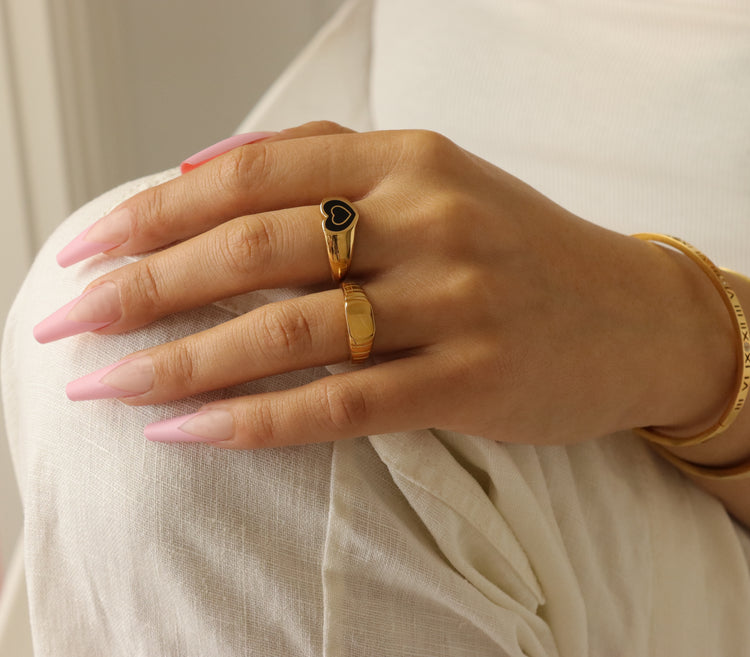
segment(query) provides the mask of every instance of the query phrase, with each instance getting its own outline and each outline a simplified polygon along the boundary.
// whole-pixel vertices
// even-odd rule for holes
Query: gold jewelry
[[[348,341],[352,362],[357,363],[367,360],[370,355],[375,335],[375,325],[372,307],[361,286],[354,283],[344,283],[340,286],[344,295],[344,307],[346,320]]]
[[[322,227],[325,236],[329,263],[334,281],[340,283],[347,275],[351,262],[355,230],[358,219],[358,214],[350,202],[342,198],[327,198],[320,203],[320,210],[323,217]]]
[[[736,418],[743,406],[750,390],[750,334],[747,321],[739,300],[720,270],[706,256],[691,245],[679,238],[657,234],[643,233],[632,236],[642,240],[659,242],[670,246],[684,254],[700,267],[720,294],[723,301],[730,314],[736,333],[738,365],[735,385],[736,393],[733,400],[716,423],[696,436],[685,438],[676,438],[668,436],[652,428],[640,428],[634,430],[640,435],[653,443],[672,446],[686,446],[704,443],[727,429]]]
[[[651,447],[665,459],[681,471],[696,477],[718,480],[736,480],[750,478],[750,459],[728,466],[709,466],[699,465],[685,460],[677,456],[662,446],[654,443]]]

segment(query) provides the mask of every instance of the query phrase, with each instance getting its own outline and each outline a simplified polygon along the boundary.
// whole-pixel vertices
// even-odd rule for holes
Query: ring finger
[[[66,392],[72,400],[119,398],[135,404],[153,404],[186,397],[205,391],[223,388],[285,372],[345,361],[349,356],[342,291],[336,289],[267,305],[203,332],[135,354],[69,384]],[[369,283],[367,295],[372,301],[378,324],[378,333],[373,353],[380,354],[399,352],[423,345],[426,331],[418,322],[396,322],[402,310],[387,301],[389,283]]]

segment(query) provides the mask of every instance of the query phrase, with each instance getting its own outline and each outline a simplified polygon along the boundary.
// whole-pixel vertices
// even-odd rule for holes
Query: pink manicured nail
[[[184,174],[218,156],[240,146],[257,142],[277,134],[277,132],[251,132],[230,137],[208,147],[202,150],[183,161],[180,166],[181,173]]]
[[[148,440],[159,442],[216,442],[230,439],[234,434],[234,421],[232,416],[228,411],[220,409],[210,409],[192,414],[150,424],[145,427],[144,434]]]
[[[153,361],[148,355],[124,360],[94,372],[69,383],[66,388],[66,394],[70,400],[75,401],[129,397],[145,393],[153,387],[154,378]]]
[[[89,257],[109,250],[124,243],[129,238],[132,219],[132,210],[125,208],[121,208],[103,217],[80,234],[59,252],[57,256],[57,261],[60,266],[66,267],[81,261]]]
[[[122,312],[117,287],[113,282],[106,282],[84,293],[58,310],[35,326],[33,332],[34,336],[38,342],[45,343],[85,332],[103,328],[120,318]]]

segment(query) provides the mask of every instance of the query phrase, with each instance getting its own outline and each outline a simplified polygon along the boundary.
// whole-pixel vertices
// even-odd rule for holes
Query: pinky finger
[[[144,432],[148,439],[157,442],[205,442],[221,448],[238,449],[252,449],[332,441],[364,435],[403,431],[437,425],[435,414],[440,405],[437,387],[441,378],[435,371],[438,360],[425,353],[380,364],[373,367],[325,377],[295,389],[261,394],[212,403],[195,413],[148,425]]]

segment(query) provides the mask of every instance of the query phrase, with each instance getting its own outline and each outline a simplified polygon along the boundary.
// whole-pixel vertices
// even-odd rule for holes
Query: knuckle
[[[417,220],[417,228],[430,243],[431,250],[442,257],[447,257],[453,259],[463,254],[468,241],[472,240],[472,232],[470,228],[473,219],[476,215],[472,207],[471,199],[460,191],[452,189],[443,189],[435,192],[429,199],[425,199],[420,208]]]
[[[189,349],[187,345],[179,341],[170,345],[168,354],[164,359],[165,367],[169,373],[169,378],[183,390],[188,391],[194,389],[196,366],[193,352]]]
[[[336,134],[349,131],[338,123],[330,120],[317,120],[308,122],[301,127],[307,132],[314,134]]]
[[[312,328],[304,313],[299,308],[292,304],[277,304],[264,312],[261,317],[260,325],[261,347],[269,354],[274,354],[281,360],[285,362],[311,352],[313,348],[313,335]]]
[[[352,431],[365,425],[368,415],[368,406],[365,395],[361,389],[345,384],[341,381],[331,380],[323,385],[319,393],[319,399],[315,400],[319,408],[323,409],[323,416],[324,430],[331,431],[337,435],[352,436]]]
[[[158,185],[145,191],[137,197],[136,202],[132,215],[134,219],[131,224],[131,235],[129,239],[162,237],[163,223],[159,219],[163,214],[167,205],[164,186]]]
[[[273,223],[257,216],[251,220],[247,218],[232,223],[224,233],[220,248],[223,259],[229,270],[244,275],[252,275],[259,271],[263,271],[271,259],[276,239],[276,230]]]
[[[406,133],[408,147],[414,157],[426,164],[439,163],[444,162],[449,151],[455,148],[453,142],[443,135],[437,132],[430,130],[411,130]]]
[[[159,282],[159,277],[152,264],[148,259],[139,261],[132,280],[132,293],[137,299],[137,304],[147,316],[158,316],[164,313],[164,301],[163,296]]]
[[[271,163],[270,151],[262,141],[251,145],[241,146],[232,150],[220,159],[220,167],[218,173],[221,186],[233,190],[245,191],[252,180],[253,187],[260,188],[268,175],[268,168]]]
[[[278,440],[278,428],[276,418],[277,411],[271,399],[261,397],[257,401],[249,418],[248,434],[251,438],[252,446],[260,448],[274,446]]]
[[[452,381],[461,381],[471,394],[477,389],[481,388],[482,384],[479,377],[476,376],[477,372],[477,366],[481,364],[482,360],[479,354],[483,351],[479,346],[477,342],[476,342],[462,351],[452,354],[450,358],[445,355],[446,361],[444,371],[450,375],[446,378]]]
[[[451,238],[466,231],[467,217],[471,212],[467,204],[467,200],[461,191],[453,189],[444,189],[434,195],[432,202],[432,208],[433,216],[438,218],[441,228],[447,232],[447,237]]]
[[[480,303],[484,298],[484,293],[487,286],[485,278],[480,268],[474,265],[451,268],[445,275],[443,282],[445,300],[454,304],[458,303],[466,308],[466,312],[475,311],[481,313],[484,309]],[[476,313],[471,312],[472,316]]]

